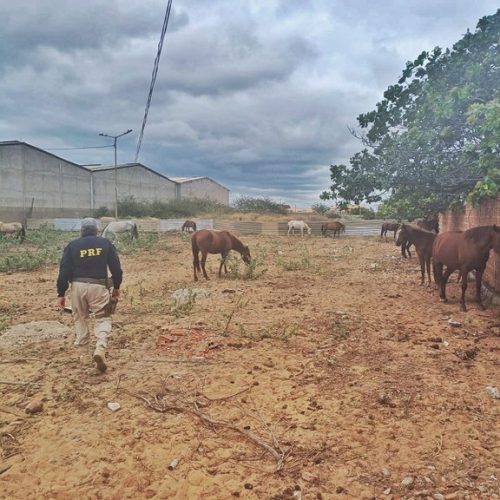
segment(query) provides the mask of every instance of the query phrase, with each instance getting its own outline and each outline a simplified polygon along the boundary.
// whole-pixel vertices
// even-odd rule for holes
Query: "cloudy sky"
[[[305,207],[317,202],[319,193],[329,186],[328,164],[346,162],[361,146],[349,133],[347,126],[355,126],[357,114],[372,110],[387,86],[396,82],[407,60],[412,60],[423,50],[450,46],[483,16],[495,13],[497,0],[174,0],[148,122],[139,161],[171,176],[208,175],[231,188],[233,195],[268,196]],[[0,0],[1,37],[0,52],[0,140],[22,140],[79,163],[113,163],[113,149],[58,150],[107,144],[98,133],[118,134],[130,128],[135,131],[119,141],[118,162],[133,161],[167,0],[87,0],[81,3],[64,0]]]

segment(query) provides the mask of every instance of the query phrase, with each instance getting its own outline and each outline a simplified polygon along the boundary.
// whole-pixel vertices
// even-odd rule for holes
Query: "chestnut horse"
[[[386,236],[384,237],[387,238],[387,232],[389,231],[393,231],[394,233],[394,240],[396,237],[396,233],[400,227],[402,225],[398,223],[390,223],[386,222],[382,224],[380,237]]]
[[[181,230],[183,232],[190,232],[191,229],[194,232],[196,232],[197,228],[197,226],[195,222],[191,220],[186,220],[183,224]]]
[[[401,224],[401,228],[395,245],[402,245],[406,242],[414,245],[419,259],[421,270],[421,285],[425,284],[425,268],[427,268],[428,282],[428,286],[431,286],[430,267],[433,244],[436,237],[435,233],[413,226],[405,224]]]
[[[333,221],[335,222],[327,222],[321,225],[321,231],[324,237],[325,236],[326,236],[327,231],[329,230],[333,231],[333,235],[334,239],[337,233],[339,237],[342,232],[345,232],[345,225],[342,223],[338,221]]]
[[[440,289],[440,298],[441,302],[447,302],[446,293],[446,286],[449,276],[454,270],[459,269],[462,277],[462,291],[460,305],[462,311],[466,311],[465,300],[468,272],[476,270],[476,298],[479,309],[484,310],[481,298],[481,289],[482,277],[492,248],[500,256],[500,228],[495,225],[475,227],[463,232],[448,232],[439,234],[436,238],[432,253],[434,278]],[[447,270],[442,272],[445,265]]]
[[[250,263],[251,257],[248,246],[245,246],[238,238],[228,231],[219,231],[203,229],[194,233],[191,239],[193,257],[194,281],[198,281],[197,272],[202,270],[204,277],[208,280],[209,278],[206,272],[205,265],[208,253],[213,254],[220,253],[222,257],[218,274],[221,278],[222,266],[227,274],[227,269],[225,261],[231,249],[240,253],[243,260],[246,264]],[[201,270],[200,267],[199,252],[202,252],[201,263]]]

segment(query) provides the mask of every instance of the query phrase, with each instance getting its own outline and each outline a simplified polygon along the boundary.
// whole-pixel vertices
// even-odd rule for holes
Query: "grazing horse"
[[[439,224],[438,219],[423,219],[416,221],[416,225],[421,228],[430,231],[434,231],[437,235],[439,232]]]
[[[129,233],[132,240],[138,239],[138,232],[137,225],[135,222],[128,220],[122,221],[114,221],[109,223],[104,229],[102,233],[102,236],[111,240],[116,238],[117,234],[124,233]]]
[[[466,311],[465,300],[468,272],[476,270],[476,298],[479,309],[484,310],[481,298],[481,289],[482,277],[492,248],[500,256],[500,228],[495,225],[475,227],[463,232],[447,232],[437,235],[432,252],[434,278],[440,289],[440,298],[441,302],[447,302],[446,293],[446,286],[449,276],[454,270],[459,269],[462,277],[462,291],[460,305],[462,311]],[[443,274],[444,265],[446,269]]]
[[[202,270],[204,277],[208,280],[209,278],[206,272],[205,266],[208,253],[213,254],[220,253],[222,257],[218,274],[221,278],[222,269],[223,265],[227,275],[227,269],[225,261],[231,249],[240,253],[244,262],[249,265],[251,258],[249,248],[242,243],[238,238],[228,231],[219,231],[203,229],[194,233],[191,238],[193,258],[194,277],[194,281],[198,281],[197,271]],[[202,255],[201,260],[201,270],[200,268],[199,251]]]
[[[386,222],[382,224],[380,237],[386,236],[384,237],[387,238],[387,232],[389,231],[393,231],[394,233],[394,239],[396,238],[396,234],[401,225],[400,223],[390,223]]]
[[[345,225],[342,223],[338,221],[333,221],[335,222],[327,222],[321,225],[321,231],[324,237],[325,236],[326,236],[327,231],[329,230],[333,231],[333,235],[334,239],[337,233],[339,237],[342,232],[345,232]]]
[[[414,245],[419,259],[421,270],[421,285],[423,285],[425,281],[425,268],[427,268],[428,282],[428,286],[431,286],[430,267],[433,243],[436,237],[435,233],[413,226],[405,224],[401,224],[401,228],[395,245],[403,245],[403,242],[407,242]]]
[[[6,223],[0,222],[0,235],[14,234],[17,239],[20,239],[20,243],[24,241],[26,234],[25,228],[23,224],[18,222]]]
[[[297,229],[301,231],[301,236],[303,237],[304,228],[310,236],[311,234],[311,228],[303,221],[293,220],[288,222],[288,233],[286,234],[290,235],[290,233],[295,234],[295,229]]]
[[[196,222],[195,222],[191,220],[186,220],[183,224],[181,230],[183,232],[196,232],[197,228]]]

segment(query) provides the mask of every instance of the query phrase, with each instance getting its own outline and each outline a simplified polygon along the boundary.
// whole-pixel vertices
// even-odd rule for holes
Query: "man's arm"
[[[112,277],[114,290],[119,290],[122,282],[123,274],[120,262],[119,257],[113,244],[110,243],[110,246],[108,254],[108,260],[107,264],[110,270]]]
[[[57,289],[58,297],[64,297],[65,293],[69,286],[69,281],[71,281],[73,277],[72,274],[72,267],[70,245],[67,245],[63,252],[63,256],[60,263],[59,273],[57,281]]]

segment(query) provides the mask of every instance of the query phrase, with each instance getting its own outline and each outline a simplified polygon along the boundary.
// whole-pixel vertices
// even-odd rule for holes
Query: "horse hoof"
[[[445,303],[447,303],[448,302],[446,298],[440,298],[440,302]]]
[[[485,309],[484,304],[483,306],[480,302],[478,305],[478,309],[482,311],[486,310]]]
[[[465,305],[463,304],[461,304],[460,308],[462,312],[467,312],[467,309]]]

